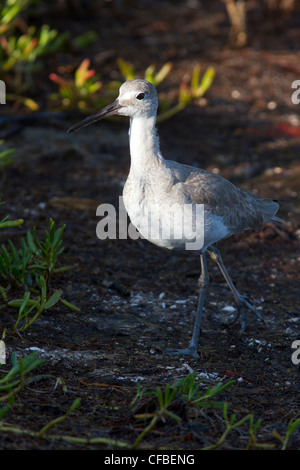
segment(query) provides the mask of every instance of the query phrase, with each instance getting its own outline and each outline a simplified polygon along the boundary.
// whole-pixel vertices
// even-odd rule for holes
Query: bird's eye
[[[143,100],[145,96],[145,93],[139,93],[136,97],[136,99],[141,100]]]

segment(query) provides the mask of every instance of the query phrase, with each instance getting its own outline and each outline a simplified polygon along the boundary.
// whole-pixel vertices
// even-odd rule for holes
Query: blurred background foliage
[[[115,65],[119,80],[106,80],[104,87],[103,79],[95,68],[92,60],[91,47],[101,40],[101,32],[87,29],[77,35],[68,30],[68,19],[86,20],[89,15],[102,15],[108,10],[115,10],[114,14],[118,20],[124,9],[133,9],[138,2],[131,0],[98,0],[94,2],[77,0],[57,0],[51,3],[40,0],[0,0],[0,77],[7,85],[7,102],[14,105],[13,110],[37,111],[41,109],[54,110],[78,109],[84,112],[91,112],[106,104],[116,95],[121,82],[137,76],[136,67],[124,58],[117,58]],[[243,48],[251,42],[251,33],[248,28],[248,12],[255,10],[262,22],[266,16],[273,15],[275,24],[277,18],[288,19],[297,8],[296,0],[218,0],[213,2],[219,7],[223,5],[228,17],[228,43],[234,48]],[[173,107],[162,119],[166,119],[182,109],[192,101],[201,98],[210,86],[214,77],[214,70],[210,67],[200,76],[200,63],[187,71],[189,77],[182,77],[181,84],[177,92],[177,104],[165,98],[162,107],[165,112]],[[150,62],[143,72],[144,77],[158,86],[166,77],[174,65],[168,61],[157,72]],[[66,27],[57,29],[53,24],[57,22],[55,16],[61,18],[64,14],[66,18]],[[174,9],[178,2],[174,1]],[[102,54],[110,54],[109,50]],[[190,0],[186,3],[194,3]]]
[[[43,107],[52,110],[78,109],[84,112],[91,112],[108,103],[117,93],[122,81],[111,80],[104,88],[101,78],[91,66],[91,60],[88,56],[88,47],[95,42],[98,36],[96,32],[89,31],[77,36],[71,36],[69,31],[59,32],[47,24],[43,24],[45,17],[43,7],[47,8],[47,3],[40,0],[6,0],[0,2],[1,11],[0,22],[0,69],[2,80],[8,85],[7,101],[27,108],[31,111],[39,111],[43,102]],[[167,118],[178,112],[193,100],[201,98],[210,86],[214,76],[214,69],[208,68],[200,80],[200,67],[196,66],[192,72],[191,84],[182,83],[178,93],[178,103],[170,110],[172,104],[165,100],[163,106],[164,110],[169,112],[162,118]],[[148,66],[144,73],[144,78],[157,85],[164,80],[172,68],[172,63],[165,63],[158,72],[153,64]],[[124,81],[137,77],[134,65],[119,57],[116,64]],[[78,65],[74,65],[73,56],[74,51],[79,49],[85,56]],[[55,63],[56,56],[58,61],[61,53],[64,57],[65,65],[58,67]],[[105,2],[98,2],[100,9],[105,7]],[[50,66],[46,60],[50,55],[52,59]],[[52,91],[51,82],[56,85],[56,90]],[[80,2],[76,6],[77,10],[83,7]],[[52,69],[56,67],[58,71]]]

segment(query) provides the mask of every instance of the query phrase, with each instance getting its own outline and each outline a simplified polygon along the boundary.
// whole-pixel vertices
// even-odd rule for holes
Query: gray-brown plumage
[[[279,208],[279,204],[268,198],[262,198],[245,190],[240,189],[221,176],[204,170],[198,169],[171,161],[166,165],[171,169],[174,176],[174,181],[182,182],[182,188],[189,196],[189,198],[199,204],[203,204],[208,207],[212,213],[222,217],[225,224],[231,235],[245,230],[251,228],[258,230],[263,222],[280,221],[282,220],[275,216]]]

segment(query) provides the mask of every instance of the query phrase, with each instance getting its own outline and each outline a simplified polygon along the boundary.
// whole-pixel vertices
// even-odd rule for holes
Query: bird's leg
[[[196,315],[191,342],[190,343],[188,349],[194,352],[193,356],[194,355],[198,356],[197,351],[201,325],[202,314],[205,300],[208,286],[209,282],[209,277],[207,267],[206,256],[205,252],[200,254],[201,269],[201,273],[198,281],[199,285],[199,295]]]
[[[199,357],[197,351],[200,332],[202,315],[207,290],[209,282],[209,277],[208,273],[206,260],[206,256],[205,252],[200,254],[201,269],[201,273],[198,281],[200,290],[197,308],[196,317],[194,324],[192,338],[188,347],[184,349],[182,349],[171,351],[176,354],[181,354],[190,355],[195,357]]]
[[[235,299],[238,309],[238,314],[241,313],[242,319],[242,323],[240,331],[240,334],[244,332],[247,326],[247,315],[245,311],[245,305],[253,312],[254,312],[258,319],[264,322],[263,318],[256,308],[251,305],[237,290],[232,281],[226,269],[222,259],[219,251],[214,246],[208,246],[207,250],[211,257],[217,264],[227,283]]]

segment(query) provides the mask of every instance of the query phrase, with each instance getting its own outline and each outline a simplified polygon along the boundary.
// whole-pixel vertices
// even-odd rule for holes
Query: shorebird
[[[198,357],[198,346],[202,313],[209,281],[206,257],[206,252],[216,262],[230,289],[237,305],[236,319],[241,314],[241,334],[246,329],[247,323],[246,307],[250,309],[260,321],[264,321],[262,315],[236,289],[225,267],[218,249],[213,245],[220,240],[251,228],[258,229],[264,222],[283,221],[275,216],[280,206],[277,202],[270,199],[260,197],[237,187],[221,176],[201,169],[165,159],[161,154],[156,126],[158,99],[155,87],[147,81],[140,79],[134,79],[121,84],[118,99],[95,114],[72,126],[67,132],[70,133],[112,115],[117,115],[130,117],[129,139],[131,161],[129,174],[123,190],[124,205],[132,223],[144,237],[156,245],[170,249],[187,249],[187,242],[191,240],[191,234],[186,232],[193,232],[200,243],[197,249],[200,255],[201,273],[199,279],[199,297],[191,341],[187,348],[174,352]],[[185,208],[196,208],[201,207],[200,218],[194,217],[198,212],[193,212],[193,218],[183,218]],[[172,221],[167,223],[167,228],[162,237],[161,225],[165,220]],[[168,217],[175,208],[175,218]],[[177,230],[181,220],[184,230]],[[151,220],[151,230],[149,234],[149,215]]]

